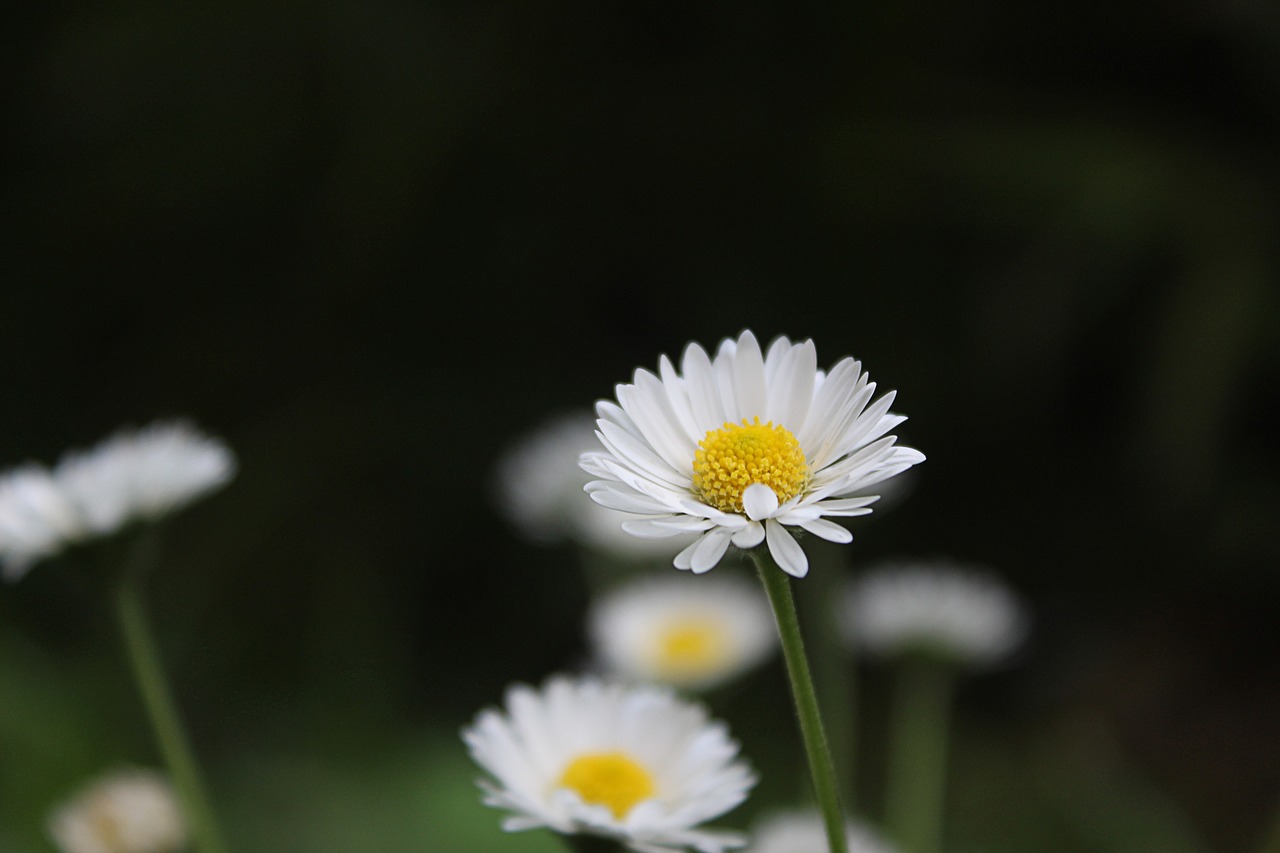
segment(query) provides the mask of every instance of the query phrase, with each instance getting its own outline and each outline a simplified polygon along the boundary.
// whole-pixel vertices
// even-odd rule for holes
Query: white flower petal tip
[[[705,690],[728,682],[764,661],[777,648],[777,637],[771,609],[760,586],[734,575],[715,576],[695,581],[687,576],[667,575],[660,578],[646,578],[617,587],[591,604],[587,625],[594,654],[604,670],[630,682],[668,684],[688,690]]]
[[[511,830],[546,827],[563,834],[606,836],[635,851],[678,851],[690,848],[709,853],[737,846],[738,837],[697,827],[741,804],[756,781],[723,724],[710,720],[702,706],[677,698],[670,689],[559,676],[549,680],[539,689],[518,685],[508,690],[505,710],[483,710],[461,734],[474,760],[493,778],[481,781],[485,803],[509,811],[502,824]]]
[[[769,813],[756,822],[752,828],[753,842],[744,853],[805,853],[824,850],[828,847],[825,825],[819,812],[808,810],[789,810]],[[867,824],[851,820],[846,822],[846,842],[849,853],[900,853],[898,849]]]
[[[617,400],[597,403],[597,443],[603,448],[586,454],[583,465],[596,479],[590,487],[592,497],[619,511],[652,518],[697,519],[700,527],[689,531],[700,540],[685,544],[673,560],[675,567],[700,573],[711,570],[723,557],[729,543],[747,550],[767,539],[770,552],[786,572],[800,578],[809,570],[804,551],[784,527],[799,527],[832,542],[851,542],[851,534],[824,518],[865,515],[884,483],[925,459],[919,451],[898,445],[891,431],[905,419],[888,411],[893,393],[873,399],[876,390],[859,363],[846,357],[827,373],[818,369],[815,344],[779,337],[763,350],[750,330],[735,338],[722,341],[711,358],[700,344],[687,345],[678,372],[670,358],[661,357],[657,374],[638,369],[633,383],[617,385]],[[645,535],[646,526],[629,526],[632,535]]]
[[[152,771],[128,768],[111,772],[92,783],[74,798],[54,811],[48,819],[48,833],[62,853],[175,853],[186,846],[187,830],[174,792],[164,776]]]
[[[1030,621],[1025,605],[987,569],[941,560],[885,563],[870,571],[851,586],[844,601],[842,623],[846,640],[879,657],[912,653],[924,654],[977,668],[993,666],[1009,658],[1026,637]]]
[[[36,562],[53,555],[69,545],[87,539],[110,535],[136,521],[155,521],[226,485],[235,475],[237,462],[229,448],[217,439],[205,435],[184,421],[157,422],[138,430],[121,430],[92,448],[67,452],[52,469],[29,465],[0,475],[0,560],[6,579],[15,580]]]

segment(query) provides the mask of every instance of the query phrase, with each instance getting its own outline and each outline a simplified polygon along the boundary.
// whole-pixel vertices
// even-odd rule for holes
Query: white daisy
[[[584,453],[580,464],[596,478],[586,489],[599,504],[641,516],[624,527],[637,536],[658,538],[696,532],[698,539],[675,556],[675,567],[701,573],[715,567],[731,544],[747,550],[765,542],[781,569],[798,578],[808,573],[808,558],[787,528],[798,528],[833,542],[848,543],[852,537],[847,529],[827,519],[867,514],[877,497],[867,493],[873,486],[924,460],[922,453],[899,445],[889,432],[906,418],[888,413],[893,391],[872,401],[875,389],[858,361],[845,357],[828,373],[817,369],[816,347],[810,340],[795,344],[779,336],[763,354],[753,333],[745,331],[735,340],[723,340],[713,361],[697,343],[686,347],[678,373],[666,355],[660,359],[658,375],[638,368],[631,384],[617,385],[616,400],[597,403],[597,434],[605,449]]]
[[[578,464],[582,453],[598,445],[594,432],[595,418],[589,410],[554,416],[504,453],[496,467],[496,498],[503,513],[525,536],[534,541],[551,542],[568,539],[595,550],[625,559],[670,558],[695,536],[689,533],[683,542],[676,540],[642,539],[623,531],[623,523],[633,518],[630,514],[605,507],[589,499],[582,491],[591,478]]]
[[[825,826],[820,813],[815,810],[776,811],[765,816],[752,827],[752,843],[745,853],[821,853],[828,848]],[[896,853],[896,848],[868,826],[859,822],[846,821],[846,840],[849,853]]]
[[[852,585],[844,605],[846,639],[877,655],[893,655],[916,650],[974,665],[992,665],[1011,653],[1025,636],[1029,622],[1024,606],[1007,587],[986,571],[941,560],[921,563],[890,563],[874,569]]]
[[[171,853],[186,845],[186,828],[175,795],[166,779],[158,773],[139,769],[124,769],[115,771],[97,780],[71,800],[54,811],[48,822],[49,834],[62,853]]]
[[[696,829],[698,825],[740,805],[756,781],[722,723],[709,720],[703,707],[678,699],[667,689],[649,686],[629,687],[588,678],[576,680],[561,676],[550,679],[540,690],[518,684],[507,691],[505,712],[488,708],[462,734],[474,760],[494,778],[481,781],[486,804],[511,811],[502,824],[508,832],[546,826],[560,833],[597,835],[613,839],[640,853],[667,853],[692,847],[703,853],[714,853],[740,846],[744,840],[736,834]]]
[[[587,625],[596,652],[607,668],[627,679],[670,684],[688,689],[705,689],[724,683],[764,660],[778,646],[772,611],[759,585],[731,575],[694,582],[687,576],[675,575],[661,578],[646,578],[623,585],[592,604]]]
[[[67,545],[90,537],[110,535],[134,520],[153,521],[224,485],[234,474],[236,462],[227,446],[182,422],[158,422],[139,430],[122,430],[88,450],[67,452],[52,470],[29,464],[0,476],[0,564],[8,581],[21,578],[35,561],[56,553]]]

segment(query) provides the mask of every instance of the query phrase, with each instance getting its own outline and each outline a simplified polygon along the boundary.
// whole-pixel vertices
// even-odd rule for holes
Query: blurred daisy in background
[[[187,423],[159,421],[139,430],[122,430],[88,450],[68,451],[51,471],[35,465],[26,465],[0,476],[0,562],[6,580],[19,580],[33,564],[80,540],[112,534],[134,521],[154,521],[225,485],[234,475],[237,462],[225,444],[201,433]]]
[[[97,780],[51,814],[48,823],[49,834],[62,853],[171,853],[184,847],[187,840],[186,828],[172,789],[164,776],[151,770],[127,768],[110,772]]]
[[[499,508],[510,522],[529,540],[548,543],[570,540],[601,553],[627,560],[660,558],[669,559],[685,544],[675,540],[641,539],[624,531],[621,525],[633,517],[627,513],[607,508],[591,500],[583,490],[591,478],[578,464],[582,453],[599,445],[594,433],[596,420],[589,409],[552,417],[504,453],[496,466],[494,491]]]
[[[584,453],[581,466],[595,478],[587,487],[595,502],[639,516],[624,527],[636,536],[660,538],[692,533],[699,537],[675,556],[675,567],[701,573],[717,565],[730,545],[749,550],[765,542],[774,560],[785,572],[800,578],[808,572],[808,558],[788,528],[797,528],[833,542],[848,543],[850,531],[828,519],[869,514],[875,486],[925,459],[917,450],[900,446],[889,432],[906,418],[889,413],[893,391],[872,401],[876,388],[854,358],[841,359],[829,373],[818,370],[815,344],[778,337],[763,354],[754,334],[746,330],[736,339],[723,340],[713,360],[698,343],[686,347],[679,370],[663,355],[657,375],[638,368],[631,384],[617,385],[616,400],[597,403],[599,449]]]
[[[842,623],[847,641],[877,656],[891,656],[914,652],[975,666],[994,665],[1011,654],[1027,634],[1029,617],[1019,599],[989,571],[943,560],[881,564],[852,583],[844,603]]]
[[[480,781],[486,804],[510,811],[502,826],[510,832],[544,826],[563,834],[584,834],[610,838],[640,853],[662,853],[689,848],[714,853],[743,845],[737,834],[695,828],[741,804],[756,781],[723,723],[710,720],[702,706],[680,700],[668,689],[649,686],[629,687],[588,678],[573,679],[559,675],[539,689],[517,684],[507,691],[505,711],[486,709],[462,734],[474,760],[494,778]]]
[[[588,631],[597,657],[607,669],[627,680],[664,683],[687,689],[706,689],[723,684],[764,661],[779,645],[771,611],[760,585],[732,575],[694,580],[681,574],[633,581],[618,587],[592,604],[588,617]]]
[[[752,842],[745,853],[820,853],[827,850],[828,843],[824,825],[820,814],[815,810],[777,811],[764,816],[752,827]],[[846,837],[849,853],[896,853],[897,849],[872,829],[862,824],[851,821],[847,823]]]

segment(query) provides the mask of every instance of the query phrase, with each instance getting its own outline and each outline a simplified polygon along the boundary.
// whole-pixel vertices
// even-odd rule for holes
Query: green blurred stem
[[[194,756],[182,727],[160,661],[143,605],[141,587],[144,571],[154,559],[157,544],[149,533],[143,532],[135,544],[130,564],[120,577],[115,599],[117,615],[130,665],[188,825],[192,849],[198,853],[227,853],[208,802]]]
[[[919,656],[908,656],[897,670],[889,750],[889,774],[886,793],[886,824],[891,834],[906,853],[939,853],[941,843],[953,674],[945,664]]]
[[[835,771],[825,739],[816,695],[805,652],[789,578],[777,565],[763,544],[750,551],[774,612],[815,792],[822,815],[831,853],[847,853],[847,842]]]

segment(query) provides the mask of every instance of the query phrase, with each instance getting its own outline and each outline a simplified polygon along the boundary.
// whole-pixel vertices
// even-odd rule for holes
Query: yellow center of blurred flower
[[[655,663],[658,676],[674,680],[693,678],[711,673],[722,667],[728,658],[729,644],[726,632],[721,624],[704,617],[675,620],[666,625],[660,633]]]
[[[643,767],[620,752],[589,753],[579,757],[570,763],[561,777],[560,785],[576,790],[584,802],[608,806],[616,818],[621,819],[638,803],[652,796],[655,792],[655,787],[651,776]]]
[[[810,473],[803,451],[794,435],[784,427],[771,423],[761,424],[758,417],[750,424],[745,418],[741,425],[726,422],[722,428],[710,431],[699,444],[693,467],[693,486],[704,502],[724,512],[743,513],[742,494],[748,486],[758,483],[770,486],[781,504],[802,492],[809,483]]]
[[[106,797],[96,797],[88,804],[87,821],[91,829],[91,834],[101,849],[114,853],[128,850],[122,826],[111,801]]]

